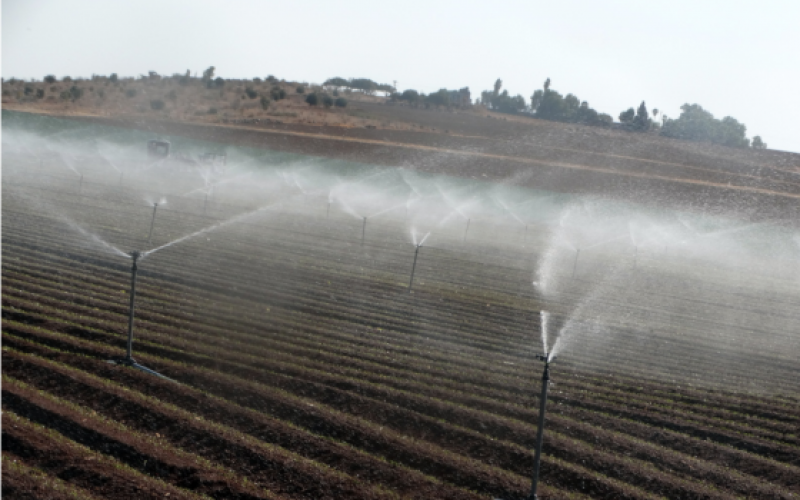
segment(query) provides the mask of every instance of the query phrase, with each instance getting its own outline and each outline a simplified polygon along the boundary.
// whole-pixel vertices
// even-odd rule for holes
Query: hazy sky
[[[199,73],[212,64],[223,79],[273,75],[285,79],[320,83],[330,77],[363,77],[425,92],[469,86],[475,98],[500,78],[511,94],[529,97],[549,76],[553,88],[563,94],[573,93],[599,111],[618,117],[620,112],[645,100],[649,109],[656,108],[676,118],[683,103],[698,103],[719,118],[730,115],[747,125],[748,136],[761,135],[771,148],[800,152],[800,1],[673,0],[667,1],[451,1],[439,0],[384,2],[348,0],[260,1],[148,0],[2,0],[2,77],[41,79],[47,74],[89,77],[93,74],[135,76],[153,70],[163,74],[190,71]]]

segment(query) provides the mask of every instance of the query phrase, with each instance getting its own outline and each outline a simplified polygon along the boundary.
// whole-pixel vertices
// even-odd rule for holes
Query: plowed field
[[[537,349],[541,302],[530,285],[531,265],[544,243],[539,229],[510,229],[478,224],[435,247],[421,247],[412,292],[407,291],[414,250],[390,222],[369,224],[362,242],[362,223],[339,213],[326,214],[325,200],[297,198],[161,250],[139,262],[134,358],[176,382],[105,362],[125,352],[131,261],[101,250],[88,235],[70,228],[63,214],[80,214],[82,226],[124,250],[153,248],[253,209],[233,202],[205,207],[202,199],[173,197],[158,213],[151,244],[147,242],[153,209],[142,206],[135,184],[124,189],[107,179],[81,180],[5,154],[4,159],[39,175],[3,177],[2,399],[3,493],[6,498],[263,498],[278,499],[405,498],[432,499],[524,498],[530,489],[541,365],[530,358]],[[705,282],[707,302],[699,309],[685,310],[681,328],[641,332],[634,323],[615,323],[613,341],[564,356],[554,364],[539,494],[544,498],[657,499],[797,498],[800,494],[800,390],[798,353],[785,350],[795,331],[767,331],[705,311],[736,310],[743,314],[786,315],[782,324],[797,325],[800,312],[786,305],[798,296],[762,293],[771,283],[732,284],[722,278]],[[674,304],[693,282],[683,274],[643,254],[627,287]],[[769,334],[771,341],[760,353],[747,352],[736,339]],[[706,335],[727,321],[733,341],[721,345]],[[665,311],[655,308],[640,314],[666,324]],[[623,291],[607,291],[611,306],[626,301]],[[589,287],[593,276],[587,267],[574,286]]]

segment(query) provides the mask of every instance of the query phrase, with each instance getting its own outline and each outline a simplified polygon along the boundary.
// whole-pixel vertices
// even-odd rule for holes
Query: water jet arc
[[[550,363],[555,360],[555,356],[544,354],[537,354],[535,358],[544,362],[545,365],[542,377],[542,388],[540,398],[539,418],[534,459],[534,466],[531,490],[528,500],[538,500],[537,490],[539,477],[541,456],[543,441],[546,406],[550,377]]]
[[[130,255],[132,259],[130,299],[129,307],[128,330],[128,334],[126,356],[123,358],[115,358],[108,361],[109,363],[119,365],[131,367],[167,380],[175,381],[157,372],[137,363],[132,357],[133,330],[135,310],[136,280],[138,268],[137,264],[141,254],[139,251],[133,251]]]

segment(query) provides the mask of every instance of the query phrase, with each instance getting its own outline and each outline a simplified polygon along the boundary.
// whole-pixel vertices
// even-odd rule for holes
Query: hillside
[[[322,90],[299,82],[227,81],[222,88],[207,89],[196,79],[182,86],[172,78],[109,81],[99,78],[93,81],[44,83],[4,82],[4,109],[69,116],[80,119],[150,130],[159,134],[171,134],[370,163],[510,183],[556,191],[590,193],[718,213],[728,212],[752,220],[795,218],[800,194],[800,154],[763,150],[741,149],[670,139],[655,135],[560,123],[491,112],[478,105],[469,109],[419,108],[393,103],[386,98],[342,91],[349,104],[344,108],[312,107],[305,103],[307,92]],[[262,108],[258,96],[268,96],[276,88],[286,95]],[[83,89],[79,99],[64,99],[62,94],[74,86]],[[160,100],[164,109],[153,110],[150,102]]]

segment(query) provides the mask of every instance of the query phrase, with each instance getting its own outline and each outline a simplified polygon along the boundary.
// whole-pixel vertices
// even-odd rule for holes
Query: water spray
[[[132,357],[133,332],[135,308],[136,286],[136,280],[138,267],[137,265],[139,258],[143,255],[138,251],[134,251],[129,254],[132,259],[130,299],[129,307],[128,330],[128,334],[126,356],[123,358],[115,358],[108,361],[113,364],[131,367],[167,380],[175,381],[157,372],[137,363]]]
[[[462,242],[464,242],[465,244],[470,225],[471,219],[468,218]]]
[[[326,215],[326,219],[329,219],[330,209],[331,205],[331,201],[329,199],[327,206]]]
[[[541,456],[543,441],[546,405],[550,378],[550,363],[555,362],[556,356],[546,354],[537,354],[534,358],[545,363],[542,379],[542,388],[540,398],[539,418],[534,459],[534,466],[531,490],[528,500],[538,500],[537,490],[539,477]]]
[[[154,207],[150,230],[148,238],[148,244],[150,244],[152,240],[152,236],[154,227],[154,224],[156,216],[156,212],[158,207],[158,203],[154,203]]]

